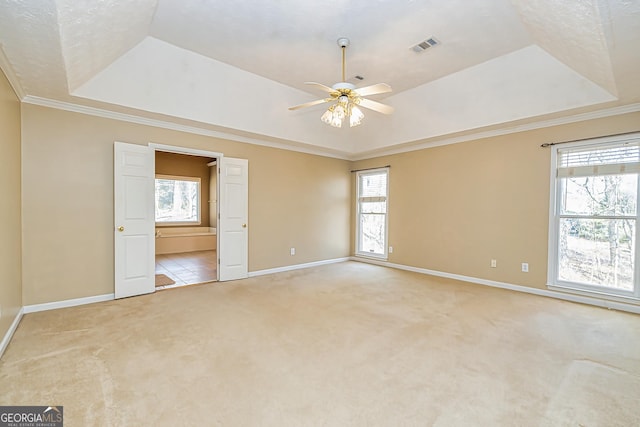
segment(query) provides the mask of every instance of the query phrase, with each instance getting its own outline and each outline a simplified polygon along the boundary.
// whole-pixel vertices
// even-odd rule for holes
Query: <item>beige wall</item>
[[[539,148],[542,143],[586,138],[640,130],[640,112],[620,116],[444,146],[407,153],[356,162],[354,168],[376,167],[390,164],[389,229],[389,244],[393,246],[395,252],[389,255],[390,262],[444,272],[539,288],[546,288],[550,171],[550,148]],[[529,262],[529,273],[521,273],[521,262]],[[490,259],[497,259],[497,268],[490,268]]]
[[[209,214],[209,200],[210,170],[207,164],[213,160],[209,158],[158,151],[155,154],[155,174],[200,178],[201,190],[200,204],[201,208],[201,227],[210,227]],[[194,226],[189,224],[184,227]]]
[[[23,133],[23,295],[24,305],[113,293],[113,141],[143,144],[150,142],[220,152],[230,157],[249,158],[249,271],[259,270],[347,256],[353,249],[352,233],[353,215],[352,187],[354,180],[348,169],[390,165],[389,243],[395,247],[389,262],[538,288],[546,286],[550,150],[540,148],[540,143],[593,137],[640,129],[640,112],[626,115],[450,145],[352,163],[339,160],[223,140],[57,110],[27,104],[22,107]],[[520,262],[529,262],[530,273],[521,273]],[[497,259],[499,268],[490,268],[490,259]],[[296,256],[289,256],[289,247],[296,247]]]
[[[21,117],[19,101],[2,71],[0,69],[0,197],[1,201],[0,216],[0,224],[2,224],[2,235],[0,242],[0,340],[5,335],[22,306],[22,284],[21,265],[22,261],[21,238],[21,156],[20,139]]]
[[[113,141],[120,141],[145,145],[150,142],[220,152],[227,156],[249,159],[249,270],[253,271],[348,256],[350,230],[349,213],[351,204],[349,162],[345,161],[234,142],[90,116],[26,104],[23,108],[23,222],[24,228],[23,291],[24,305],[113,293]],[[293,258],[289,254],[290,246],[295,246],[298,252]]]

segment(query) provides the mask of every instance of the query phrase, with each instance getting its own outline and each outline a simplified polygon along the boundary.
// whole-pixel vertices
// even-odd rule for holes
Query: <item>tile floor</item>
[[[173,254],[156,255],[156,259],[155,270],[156,274],[164,274],[174,280],[176,284],[155,287],[158,290],[165,289],[188,285],[213,281],[217,281],[217,255],[215,250],[211,251],[201,251]]]

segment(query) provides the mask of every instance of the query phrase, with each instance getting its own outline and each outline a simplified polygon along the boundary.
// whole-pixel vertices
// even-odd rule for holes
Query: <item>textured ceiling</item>
[[[507,128],[544,119],[619,107],[637,108],[640,98],[640,54],[640,0],[453,0],[449,1],[327,0],[320,2],[241,0],[236,1],[172,0],[46,0],[38,1],[0,0],[0,42],[5,58],[0,63],[25,96],[25,102],[57,102],[136,114],[244,137],[348,157],[451,139],[463,132]],[[335,40],[345,35],[352,42],[347,51],[347,81],[358,75],[365,77],[359,87],[384,81],[393,87],[393,93],[371,97],[395,107],[392,117],[368,111],[361,127],[334,129],[319,122],[322,106],[291,112],[286,107],[323,97],[303,82],[316,81],[330,86],[341,79],[341,54]],[[410,47],[432,36],[442,43],[422,53],[414,53]]]
[[[320,2],[215,2],[213,6],[194,0],[180,2],[160,2],[150,33],[154,37],[282,83],[305,90],[304,81],[316,81],[331,85],[341,79],[341,53],[335,41],[342,36],[348,36],[352,43],[347,52],[347,78],[357,75],[364,76],[363,85],[383,81],[391,83],[397,93],[531,44],[531,39],[519,21],[516,12],[507,1],[486,0],[437,2],[433,1],[410,1],[332,0]],[[446,48],[438,48],[424,55],[415,54],[408,48],[432,36],[438,37]]]
[[[72,91],[137,44],[148,34],[156,6],[157,0],[98,1],[93,0],[58,0],[58,20],[62,52],[69,87]]]

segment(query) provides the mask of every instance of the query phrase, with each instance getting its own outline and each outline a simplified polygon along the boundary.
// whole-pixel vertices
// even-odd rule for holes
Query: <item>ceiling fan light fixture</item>
[[[338,99],[338,102],[330,106],[321,117],[321,120],[325,123],[341,129],[344,118],[349,118],[349,123],[350,127],[354,127],[360,125],[364,116],[363,112],[357,106],[355,103],[349,101],[345,96],[346,100]]]
[[[343,119],[350,114],[350,107],[348,104],[348,97],[343,104],[341,97],[338,100],[338,102],[330,106],[321,117],[321,120],[325,123],[331,125],[331,126],[341,128]]]
[[[321,117],[322,122],[332,126],[340,128],[342,125],[342,120],[344,119],[346,112],[344,108],[339,104],[334,104],[329,107],[324,113]]]
[[[350,127],[359,126],[364,116],[358,105],[386,114],[390,114],[394,111],[392,107],[364,98],[366,96],[391,92],[391,87],[384,83],[380,83],[356,89],[354,84],[345,81],[346,56],[345,53],[346,48],[350,43],[348,38],[341,38],[337,41],[342,51],[342,81],[337,83],[330,87],[314,82],[306,82],[306,84],[312,85],[330,94],[330,97],[309,102],[288,108],[291,110],[295,110],[327,102],[333,102],[321,117],[321,121],[334,127],[342,128],[342,123],[345,118],[349,118]],[[359,75],[355,78],[362,79]]]
[[[349,119],[350,117],[350,127],[354,127],[360,125],[362,120],[364,117],[364,115],[360,109],[355,105],[353,105],[351,109]]]
[[[333,114],[334,106],[332,106],[327,109],[321,117],[321,119],[324,123],[329,124],[331,124],[333,119]]]

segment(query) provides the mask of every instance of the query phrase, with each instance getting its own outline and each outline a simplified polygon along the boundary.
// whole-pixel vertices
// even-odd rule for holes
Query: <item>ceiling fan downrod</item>
[[[341,47],[342,51],[342,82],[346,82],[346,75],[345,71],[346,67],[346,47],[349,46],[350,42],[348,38],[347,38],[342,37],[337,40],[337,44]]]

